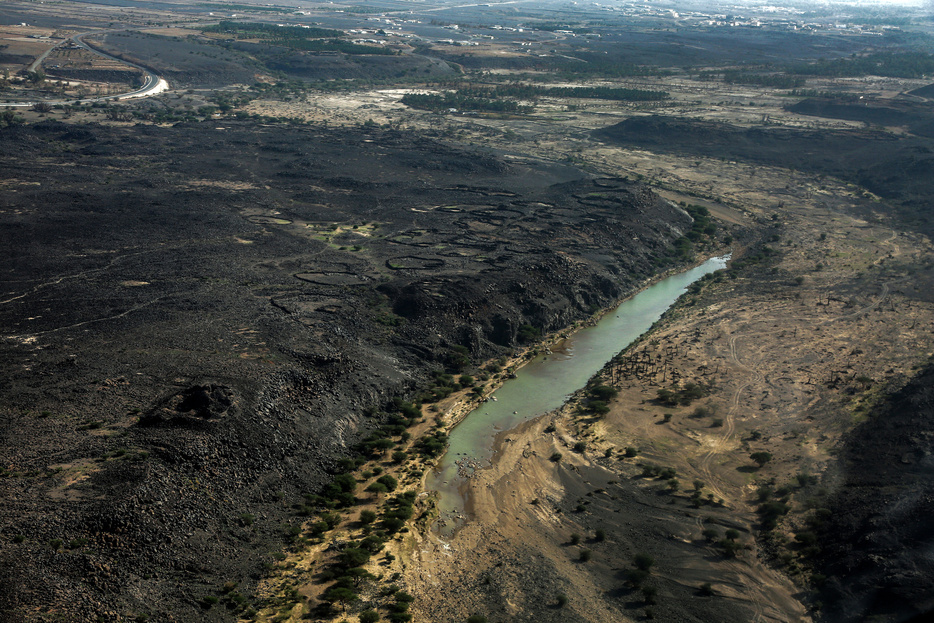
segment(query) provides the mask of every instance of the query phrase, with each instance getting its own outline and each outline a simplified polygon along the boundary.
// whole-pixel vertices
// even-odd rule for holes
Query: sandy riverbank
[[[651,608],[676,614],[689,606],[700,620],[749,621],[760,615],[769,620],[806,620],[802,606],[789,595],[794,588],[780,576],[753,561],[709,562],[717,557],[711,548],[697,542],[699,519],[688,515],[684,497],[660,493],[655,485],[633,477],[638,471],[633,460],[608,459],[599,454],[574,452],[572,407],[566,407],[498,435],[493,466],[480,470],[464,484],[470,520],[447,542],[431,531],[418,534],[405,574],[407,589],[416,596],[415,621],[462,621],[472,614],[483,614],[491,620],[535,620],[610,622],[641,619],[646,605],[641,591],[625,586],[625,570],[636,553],[647,552],[657,560],[657,570],[647,584],[657,588],[660,602]],[[704,581],[716,585],[718,598],[694,596]],[[590,550],[590,561],[580,560],[584,550]],[[711,511],[726,521],[726,510]],[[567,605],[558,607],[561,594],[567,598]],[[606,532],[604,540],[597,539],[597,529]],[[575,533],[581,536],[577,544],[572,541]],[[550,459],[560,452],[560,462]],[[544,432],[556,423],[555,432]]]

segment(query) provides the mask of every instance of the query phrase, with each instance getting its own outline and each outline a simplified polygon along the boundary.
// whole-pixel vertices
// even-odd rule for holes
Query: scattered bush
[[[374,482],[367,487],[366,491],[376,494],[378,496],[384,493],[386,493],[390,490],[382,483],[378,482]]]
[[[540,331],[532,325],[524,324],[518,328],[517,337],[518,341],[524,344],[533,342],[539,339],[540,335]]]
[[[360,613],[359,618],[360,623],[376,623],[379,621],[380,617],[379,613],[375,610],[369,609],[371,610],[366,610]]]
[[[633,562],[634,566],[638,569],[644,571],[649,572],[651,568],[655,562],[654,558],[649,555],[643,553],[639,553],[634,557]]]
[[[446,434],[440,431],[437,431],[431,434],[426,435],[420,439],[415,443],[415,449],[425,457],[432,458],[442,453],[446,446],[448,439]]]
[[[732,559],[736,557],[739,551],[743,550],[743,546],[739,543],[726,537],[717,543],[723,551],[723,557]]]
[[[587,409],[591,412],[598,415],[604,415],[608,413],[610,409],[608,405],[605,401],[595,400],[590,400],[587,405]]]
[[[657,591],[657,587],[653,586],[642,586],[641,590],[645,604],[654,605],[656,602]]]
[[[394,491],[398,485],[397,479],[392,476],[387,474],[382,476],[378,478],[376,482],[382,484],[386,487],[387,491]]]
[[[709,388],[697,383],[689,382],[682,387],[674,387],[670,389],[659,389],[657,392],[657,401],[662,404],[669,406],[688,405],[692,402],[705,396],[709,393]]]
[[[343,611],[347,606],[359,600],[359,595],[353,589],[343,586],[335,585],[324,592],[320,597],[325,601],[332,603],[340,603]]]
[[[618,395],[619,390],[611,386],[601,384],[590,389],[589,393],[594,399],[606,402],[612,399]]]
[[[760,451],[750,454],[750,458],[757,463],[760,468],[764,466],[767,463],[772,460],[773,456],[770,452]]]
[[[635,588],[640,587],[645,580],[649,577],[649,573],[650,572],[638,569],[628,569],[625,573],[626,583]]]

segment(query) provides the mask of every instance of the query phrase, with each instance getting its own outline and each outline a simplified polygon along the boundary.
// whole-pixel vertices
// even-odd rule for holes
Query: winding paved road
[[[143,85],[135,90],[125,93],[91,98],[75,99],[38,100],[19,102],[0,102],[0,107],[14,108],[19,107],[29,107],[38,103],[55,104],[69,104],[77,102],[82,104],[113,100],[120,100],[149,97],[170,89],[167,81],[147,68],[111,55],[94,48],[83,41],[83,37],[104,32],[119,32],[117,30],[97,31],[81,33],[74,35],[67,40],[92,53],[137,69],[142,72],[145,78]],[[29,66],[28,71],[35,71],[52,51],[66,42],[62,42],[46,51]]]

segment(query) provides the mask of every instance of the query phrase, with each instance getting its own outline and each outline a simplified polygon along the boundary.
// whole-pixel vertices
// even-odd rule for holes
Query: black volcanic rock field
[[[822,591],[828,621],[860,621],[876,618],[880,620],[927,621],[934,604],[934,566],[930,554],[934,541],[934,527],[930,520],[934,507],[934,482],[931,477],[934,465],[930,451],[931,430],[934,417],[934,371],[929,367],[904,388],[879,405],[872,417],[850,433],[842,458],[844,485],[833,499],[831,519],[820,535],[824,548],[821,564],[828,579]]]
[[[9,622],[45,610],[68,613],[69,621],[114,620],[128,612],[150,612],[156,620],[223,620],[223,608],[203,609],[197,601],[228,581],[249,592],[296,519],[289,507],[325,482],[341,453],[374,423],[366,409],[413,392],[461,346],[475,362],[513,350],[522,324],[545,332],[566,326],[629,292],[669,259],[671,244],[692,223],[688,214],[625,179],[591,178],[575,168],[448,146],[438,140],[381,130],[340,130],[213,121],[172,127],[69,126],[47,122],[0,132],[0,328],[0,495],[5,507],[0,527],[0,611]]]

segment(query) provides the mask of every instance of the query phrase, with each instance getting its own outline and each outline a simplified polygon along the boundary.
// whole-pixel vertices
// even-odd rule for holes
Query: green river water
[[[447,534],[466,519],[462,487],[466,478],[458,474],[460,462],[468,473],[474,467],[489,466],[495,459],[493,448],[495,436],[502,431],[514,428],[526,420],[537,417],[561,407],[572,393],[585,386],[588,380],[616,355],[647,330],[686,290],[689,285],[706,274],[725,268],[728,257],[713,258],[694,268],[664,279],[638,293],[607,314],[595,325],[577,331],[549,354],[539,355],[518,370],[515,378],[507,381],[492,394],[492,398],[473,411],[451,431],[448,449],[427,481],[427,489],[438,493],[441,518],[437,525]]]

